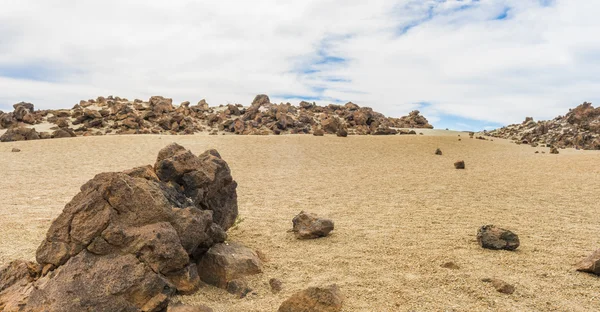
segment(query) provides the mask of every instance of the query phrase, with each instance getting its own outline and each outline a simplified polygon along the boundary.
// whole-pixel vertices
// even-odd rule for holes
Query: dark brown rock
[[[252,291],[252,289],[248,287],[247,283],[243,280],[239,279],[234,279],[236,280],[229,281],[226,288],[227,292],[236,296],[241,299],[242,298],[246,297],[246,295]]]
[[[341,128],[337,131],[336,135],[339,137],[347,137],[348,135],[348,131],[347,133],[346,129]]]
[[[200,260],[198,264],[198,270],[202,281],[209,284],[225,289],[230,281],[242,278],[249,275],[257,274],[262,272],[262,264],[255,251],[240,244],[233,242],[226,243],[228,244],[223,243],[215,245],[206,252]]]
[[[435,155],[442,155],[442,153],[441,149],[437,148],[435,152]]]
[[[264,94],[259,94],[258,96],[257,94],[252,102],[252,106],[258,105],[259,106],[267,104],[271,103],[270,102],[270,100],[268,96]]]
[[[38,277],[41,272],[39,266],[35,263],[27,261],[21,260],[15,260],[6,265],[7,266],[0,267],[0,293],[12,286],[18,283],[26,283],[30,282],[34,280]],[[2,305],[0,301],[0,309]]]
[[[18,128],[11,128],[6,131],[0,138],[0,142],[24,141],[31,140],[36,140],[40,139],[39,134],[34,128],[16,127]]]
[[[337,312],[342,310],[343,303],[344,299],[337,286],[334,284],[324,288],[316,287],[310,287],[307,289],[296,293],[282,303],[277,312]]]
[[[21,152],[21,150],[17,148],[12,148],[11,152]]]
[[[477,240],[483,248],[499,250],[501,249],[508,250],[516,250],[520,244],[518,236],[514,233],[508,230],[503,229],[492,225],[485,225],[480,228],[477,233]]]
[[[465,162],[461,160],[462,161],[458,161],[454,163],[454,167],[457,169],[465,169]]]
[[[298,215],[294,217],[292,221],[293,225],[293,231],[298,239],[312,239],[327,236],[334,228],[334,222],[329,219],[320,218],[314,214],[301,211]]]
[[[74,131],[70,129],[66,128],[62,128],[53,132],[51,135],[52,138],[65,138],[76,137],[76,135]]]
[[[229,167],[216,150],[209,150],[200,155],[196,156],[178,144],[174,143],[160,151],[154,167],[156,172],[161,181],[168,183],[174,183],[183,189],[184,194],[192,201],[194,205],[204,210],[211,210],[213,214],[213,220],[224,230],[229,229],[234,223],[238,213],[236,188],[238,184],[232,179]]]
[[[598,249],[589,256],[577,264],[576,267],[577,271],[585,272],[600,275],[600,249]]]

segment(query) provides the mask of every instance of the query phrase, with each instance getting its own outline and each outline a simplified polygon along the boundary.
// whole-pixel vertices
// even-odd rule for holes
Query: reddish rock
[[[342,310],[344,298],[336,285],[334,284],[324,288],[316,287],[310,287],[307,289],[296,293],[282,303],[277,312],[337,312]]]
[[[262,272],[262,264],[255,251],[238,243],[233,242],[229,242],[215,245],[206,252],[198,264],[199,273],[202,280],[207,283],[222,288],[227,288],[229,282],[251,275],[257,274]]]
[[[329,219],[320,218],[314,214],[301,211],[298,215],[294,217],[292,221],[293,225],[293,231],[298,239],[312,239],[327,236],[334,228],[334,222]]]
[[[600,275],[600,249],[598,249],[589,256],[577,264],[576,267],[577,271],[585,272]]]

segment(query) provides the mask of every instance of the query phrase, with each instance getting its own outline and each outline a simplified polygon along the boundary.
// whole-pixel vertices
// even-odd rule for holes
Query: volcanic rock
[[[598,275],[600,275],[600,249],[598,249],[589,256],[577,264],[576,267],[577,271],[592,273]]]
[[[442,153],[441,149],[437,148],[435,152],[435,155],[442,155]]]
[[[329,219],[320,218],[314,214],[301,211],[298,215],[294,217],[292,221],[293,225],[293,231],[298,239],[312,239],[327,236],[334,228],[334,222]]]
[[[215,245],[205,253],[198,264],[198,268],[201,280],[211,285],[226,289],[229,282],[250,275],[258,274],[262,272],[262,263],[255,251],[238,243],[233,242],[229,242]]]
[[[40,139],[39,133],[33,128],[18,127],[16,128],[11,128],[6,131],[0,138],[0,142],[22,141],[31,140],[36,140]]]
[[[324,288],[316,287],[312,287],[296,293],[282,303],[277,312],[336,312],[341,311],[344,299],[337,286],[334,284]]]
[[[53,132],[51,135],[52,138],[63,138],[76,137],[76,135],[74,131],[70,129],[66,128],[62,128]]]
[[[477,240],[483,248],[499,250],[501,249],[508,250],[516,250],[520,244],[518,236],[514,233],[508,230],[503,229],[492,225],[485,225],[480,228],[477,233]]]
[[[198,287],[199,277],[195,262],[213,245],[224,241],[226,237],[224,230],[214,219],[214,211],[223,211],[223,207],[237,207],[235,192],[236,185],[229,174],[228,166],[213,149],[197,157],[189,154],[180,146],[172,144],[159,152],[156,165],[135,168],[124,172],[101,173],[86,183],[53,223],[36,253],[37,267],[41,267],[42,277],[37,277],[38,268],[30,269],[27,274],[34,280],[19,284],[2,282],[10,287],[0,293],[0,307],[6,311],[20,311],[24,305],[27,311],[162,311],[167,308],[169,297],[177,292],[186,293],[192,292]],[[210,176],[194,184],[189,182],[187,173],[196,178]],[[199,194],[206,194],[202,201],[198,201]],[[10,276],[25,276],[21,268],[19,274]],[[205,175],[193,175],[200,172]]]
[[[173,143],[160,151],[154,168],[158,177],[164,182],[171,183],[182,189],[184,194],[199,208],[212,211],[214,222],[224,230],[229,229],[234,223],[238,213],[236,188],[238,184],[232,179],[229,167],[216,150],[208,150],[197,157],[180,145]]]
[[[515,124],[493,130],[489,132],[483,131],[488,135],[513,140],[517,142],[521,142],[526,141],[530,144],[535,143],[546,143],[554,145],[558,148],[567,147],[577,147],[585,149],[600,149],[600,108],[594,108],[589,102],[586,102],[569,111],[565,116],[558,116],[552,120],[535,122],[531,117],[527,117],[521,124]]]
[[[229,281],[226,288],[227,292],[231,294],[236,295],[239,299],[246,297],[246,295],[252,291],[252,289],[248,287],[247,283],[244,281],[240,279],[234,279],[236,280]]]
[[[462,161],[458,161],[454,163],[454,167],[457,169],[465,169],[465,162],[461,160]]]

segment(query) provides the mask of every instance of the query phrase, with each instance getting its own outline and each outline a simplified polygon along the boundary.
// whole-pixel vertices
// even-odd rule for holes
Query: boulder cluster
[[[101,173],[86,183],[53,222],[36,252],[36,262],[16,260],[0,268],[0,311],[213,311],[207,306],[189,307],[170,302],[174,294],[190,294],[199,290],[202,282],[223,289],[241,299],[252,292],[245,280],[246,276],[262,273],[263,262],[268,260],[264,254],[235,242],[227,241],[227,230],[233,226],[238,218],[236,183],[233,179],[228,165],[216,150],[208,150],[197,156],[180,145],[173,143],[159,151],[155,164],[135,168],[121,172]],[[281,305],[281,311],[340,311],[343,299],[337,287],[333,285],[326,288],[310,288],[295,294]],[[333,221],[302,212],[292,221],[298,237],[303,239],[327,236],[333,228]],[[281,291],[284,283],[272,277],[269,282],[273,294]]]
[[[198,290],[200,279],[214,275],[220,276],[223,270],[217,265],[207,266],[203,264],[225,247],[226,230],[233,225],[238,213],[236,187],[227,164],[214,149],[197,156],[177,144],[172,144],[159,152],[155,165],[136,168],[122,172],[101,173],[83,185],[80,192],[66,205],[62,213],[55,219],[36,252],[36,263],[18,260],[1,269],[0,290],[0,311],[21,311],[23,306],[29,311],[162,311],[167,308],[171,295],[178,293],[190,293]],[[214,284],[220,283],[221,279],[215,279]],[[246,248],[235,245],[240,250]]]
[[[528,117],[520,124],[514,124],[484,133],[487,135],[500,138],[510,139],[519,144],[529,144],[536,148],[540,143],[550,147],[561,148],[577,148],[589,150],[596,150],[600,149],[600,108],[594,108],[591,103],[586,102],[569,111],[565,116],[560,116],[548,121],[534,121],[532,117]]]
[[[341,105],[318,106],[314,103],[302,101],[297,107],[289,103],[273,104],[267,95],[257,95],[249,107],[238,104],[229,104],[211,108],[203,99],[194,106],[187,101],[175,106],[172,99],[154,95],[147,101],[136,99],[132,101],[124,98],[110,96],[81,101],[71,109],[47,110],[35,111],[32,103],[19,103],[14,105],[14,111],[9,113],[0,112],[0,129],[9,129],[0,139],[2,141],[11,141],[112,134],[192,134],[202,132],[213,134],[226,133],[244,135],[295,134],[335,134],[341,137],[349,135],[376,135],[417,134],[413,131],[401,130],[396,128],[433,128],[423,116],[416,110],[401,118],[387,117],[368,107],[362,107],[351,102]],[[51,123],[52,132],[38,132],[31,128],[42,123]]]

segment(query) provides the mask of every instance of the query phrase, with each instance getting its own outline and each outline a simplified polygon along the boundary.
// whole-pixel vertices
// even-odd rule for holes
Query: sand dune
[[[16,258],[33,260],[37,245],[44,236],[51,222],[85,182],[100,172],[117,171],[152,163],[159,149],[174,141],[197,153],[215,147],[230,165],[233,177],[237,180],[240,214],[245,220],[229,233],[230,239],[263,251],[270,259],[263,274],[248,279],[256,293],[238,300],[222,290],[205,286],[197,294],[178,298],[187,303],[203,302],[219,311],[273,311],[294,292],[307,287],[337,283],[346,297],[344,311],[597,311],[600,306],[600,278],[574,271],[573,265],[599,247],[598,225],[600,221],[598,194],[600,190],[600,152],[561,150],[560,155],[534,154],[535,148],[510,144],[504,140],[486,141],[471,139],[464,133],[461,141],[456,140],[459,133],[425,131],[424,136],[353,136],[346,138],[298,135],[282,136],[108,136],[4,143],[0,144],[0,266]],[[336,228],[328,238],[300,242],[289,232],[291,220],[301,209],[334,219]],[[490,222],[520,234],[521,246],[516,252],[483,250],[474,239],[478,227]],[[503,279],[516,287],[513,295],[500,294],[480,279],[489,277]],[[267,281],[273,277],[283,280],[284,290],[277,295],[271,294]],[[453,161],[465,159],[467,170],[454,170]],[[439,266],[451,260],[461,268],[451,271]],[[432,155],[437,147],[442,149],[444,156]],[[19,147],[23,152],[11,153],[12,147]]]

